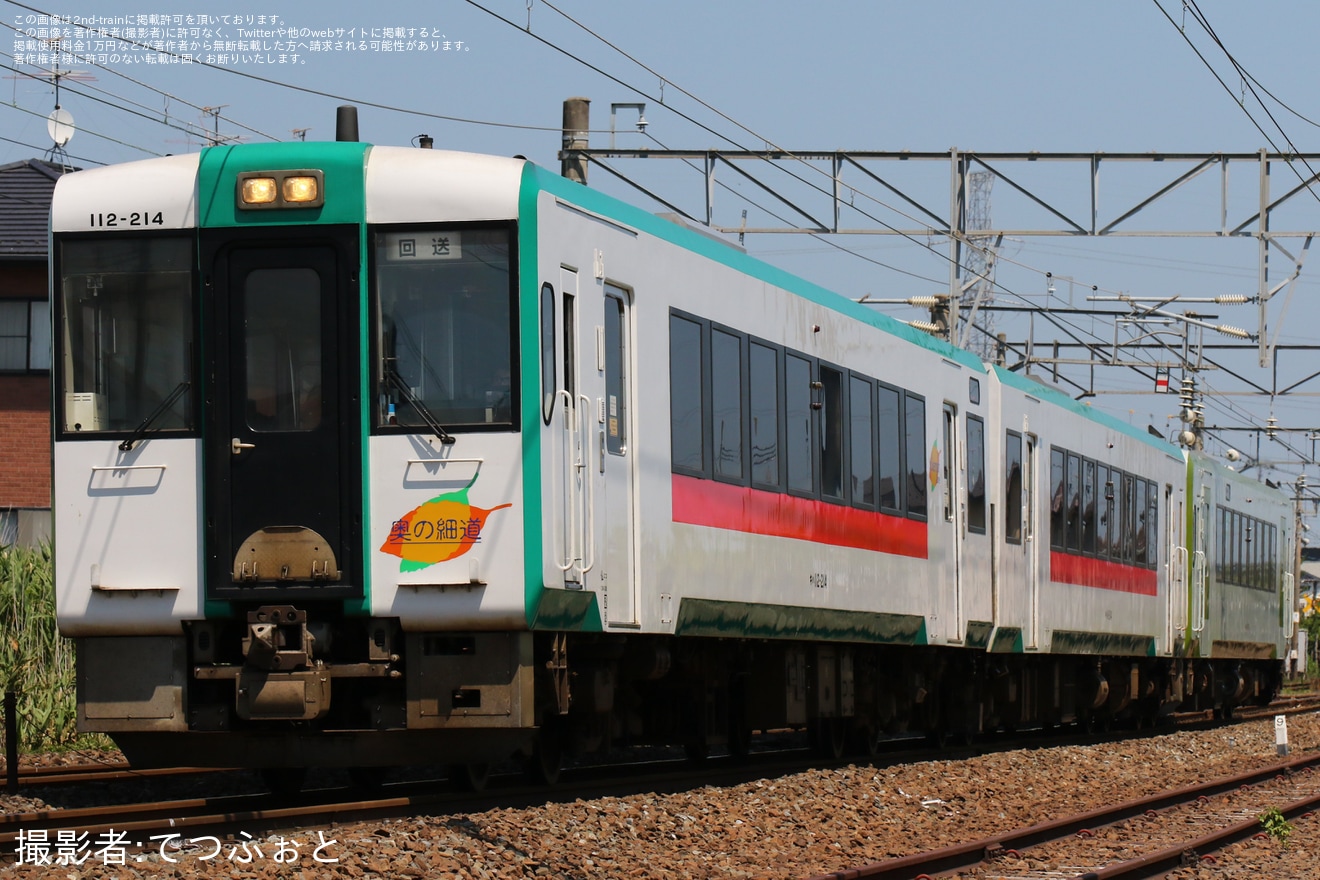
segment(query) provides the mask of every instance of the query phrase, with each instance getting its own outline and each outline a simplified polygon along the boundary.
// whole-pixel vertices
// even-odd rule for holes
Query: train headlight
[[[237,206],[240,210],[320,207],[324,204],[324,183],[323,174],[320,170],[301,169],[297,170],[245,172],[238,174]]]
[[[285,201],[291,203],[310,203],[318,200],[320,191],[318,179],[314,176],[302,175],[286,177],[283,181],[282,192]]]
[[[240,181],[240,203],[245,206],[264,205],[275,202],[278,192],[275,179],[271,177],[258,177],[244,179]]]

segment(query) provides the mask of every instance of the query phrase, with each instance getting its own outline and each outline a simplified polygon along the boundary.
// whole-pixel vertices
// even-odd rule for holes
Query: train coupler
[[[311,665],[316,639],[308,629],[306,612],[286,605],[261,606],[247,614],[248,631],[243,640],[242,648],[246,666],[256,669],[275,671],[299,669]]]

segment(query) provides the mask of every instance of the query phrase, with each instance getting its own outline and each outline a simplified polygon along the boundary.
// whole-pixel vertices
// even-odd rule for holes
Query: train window
[[[811,363],[802,357],[792,354],[785,354],[785,410],[787,434],[785,451],[787,467],[787,487],[790,492],[802,494],[814,494],[814,482],[812,470],[813,448],[812,429],[813,423]]]
[[[1065,467],[1065,453],[1061,450],[1051,447],[1050,458],[1051,486],[1050,544],[1053,549],[1061,550],[1065,549],[1066,520]]]
[[[1143,566],[1147,565],[1149,561],[1148,556],[1150,550],[1149,507],[1150,488],[1148,483],[1141,479],[1135,479],[1136,499],[1136,531],[1133,563]]]
[[[1265,589],[1272,589],[1278,578],[1277,568],[1278,562],[1278,533],[1276,525],[1271,524],[1266,526],[1267,542],[1266,563],[1267,567]]]
[[[547,425],[550,423],[557,394],[555,316],[555,299],[552,284],[544,283],[541,289],[540,314],[541,324],[541,368],[543,407],[543,419]]]
[[[562,296],[562,333],[564,353],[564,387],[571,401],[576,401],[576,369],[577,365],[576,338],[575,294],[564,289]],[[575,274],[569,277],[576,278]]]
[[[1006,433],[1005,448],[1005,525],[1004,529],[1006,542],[1016,544],[1022,543],[1022,529],[1023,509],[1022,438],[1020,434],[1010,431]]]
[[[1081,552],[1081,475],[1080,458],[1075,454],[1067,453],[1066,487],[1066,549],[1071,552]]]
[[[905,498],[909,515],[916,517],[925,517],[927,513],[927,476],[925,446],[925,404],[924,400],[908,393],[905,398],[905,450],[908,478],[905,491]]]
[[[967,524],[969,531],[984,534],[986,530],[985,441],[984,421],[978,417],[968,415],[966,423],[967,443],[966,453],[967,465]]]
[[[980,380],[974,377],[969,377],[969,403],[975,405],[980,404]]]
[[[702,325],[676,315],[670,315],[670,367],[671,445],[672,465],[674,470],[699,475],[705,473],[704,442],[704,406],[702,372]]]
[[[1248,585],[1254,587],[1258,587],[1259,553],[1261,544],[1257,524],[1252,518],[1246,518],[1246,533],[1248,568],[1246,580]]]
[[[1097,466],[1097,478],[1096,497],[1098,510],[1095,522],[1096,534],[1096,554],[1102,558],[1110,557],[1114,530],[1113,525],[1115,517],[1113,472],[1103,464]]]
[[[741,483],[744,477],[743,406],[743,343],[741,337],[712,327],[711,336],[711,385],[714,477]]]
[[[942,409],[943,445],[943,453],[938,471],[942,486],[941,503],[945,521],[952,523],[955,519],[954,489],[955,483],[954,467],[955,451],[956,411],[952,404],[945,403]]]
[[[628,439],[629,402],[627,392],[627,315],[621,290],[607,285],[607,292],[604,305],[605,374],[606,408],[606,449],[613,455],[625,455]]]
[[[876,497],[874,455],[874,398],[873,387],[869,381],[853,375],[850,380],[849,410],[850,432],[850,479],[849,488],[851,500],[854,506],[871,509],[876,507]]]
[[[822,497],[837,500],[844,500],[844,448],[843,375],[839,370],[821,365],[819,371],[821,387],[820,430],[820,468]]]
[[[1093,555],[1097,551],[1096,516],[1096,463],[1088,459],[1082,459],[1081,545],[1082,552]]]
[[[1235,556],[1235,570],[1233,579],[1235,583],[1244,585],[1249,583],[1248,571],[1249,567],[1249,552],[1250,548],[1246,517],[1238,513],[1234,513],[1234,520],[1237,550]]]
[[[1149,482],[1148,488],[1147,515],[1146,519],[1147,541],[1147,564],[1153,568],[1159,563],[1159,543],[1160,539],[1159,522],[1159,488],[1157,483]]]
[[[62,431],[75,433],[132,431],[164,406],[149,427],[159,432],[190,431],[195,428],[194,338],[195,320],[192,305],[194,254],[192,243],[183,237],[61,241],[58,250],[60,277],[56,369],[60,404],[56,424]]]
[[[749,345],[749,388],[751,447],[751,475],[752,483],[775,491],[780,487],[780,469],[779,360],[777,350],[752,341]]]
[[[1214,554],[1216,559],[1215,570],[1216,579],[1225,583],[1230,577],[1229,562],[1231,555],[1229,544],[1229,513],[1227,509],[1221,507],[1217,508],[1216,543]]]
[[[319,275],[310,268],[255,269],[246,276],[242,293],[244,324],[246,423],[254,431],[275,432],[312,431],[321,424],[322,394],[321,284]]]
[[[900,403],[901,396],[898,390],[881,385],[878,389],[878,427],[879,467],[879,502],[882,510],[900,512],[903,506],[902,491],[903,475],[902,458],[903,442],[902,415]]]
[[[516,320],[512,279],[511,234],[508,228],[438,227],[374,232],[375,262],[373,301],[379,358],[375,424],[425,430],[430,419],[447,428],[483,425],[513,427],[517,384],[513,379]]]
[[[1122,562],[1129,563],[1134,562],[1137,522],[1137,504],[1135,484],[1135,477],[1123,473],[1122,480],[1122,520],[1123,524],[1122,539]]]

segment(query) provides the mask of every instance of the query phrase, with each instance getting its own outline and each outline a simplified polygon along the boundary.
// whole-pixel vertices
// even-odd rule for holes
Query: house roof
[[[45,260],[48,252],[49,213],[55,182],[64,172],[64,167],[38,158],[0,165],[0,260]]]

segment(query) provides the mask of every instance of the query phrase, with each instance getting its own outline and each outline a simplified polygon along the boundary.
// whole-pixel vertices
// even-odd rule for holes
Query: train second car
[[[79,726],[111,734],[136,765],[179,763],[280,768],[446,762],[476,766],[517,753],[551,779],[563,753],[645,741],[746,750],[752,730],[802,726],[831,754],[905,729],[968,735],[1002,726],[1155,717],[1180,706],[1231,708],[1274,695],[1291,626],[1292,503],[1278,492],[754,259],[723,241],[619,202],[518,159],[339,142],[233,146],[65,175],[52,207],[56,565],[59,627],[77,642]]]

